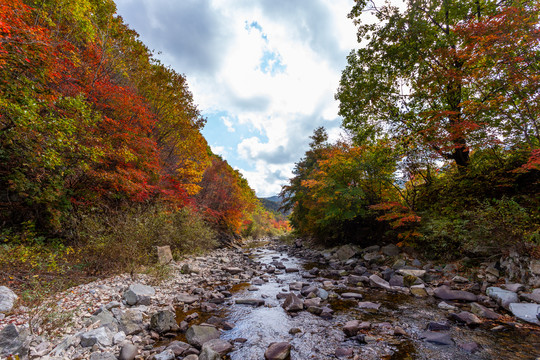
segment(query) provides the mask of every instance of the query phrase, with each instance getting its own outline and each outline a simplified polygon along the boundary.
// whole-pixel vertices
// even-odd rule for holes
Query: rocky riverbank
[[[0,316],[0,358],[15,354],[23,358],[39,359],[220,359],[223,355],[235,359],[301,359],[305,358],[420,359],[533,359],[540,356],[540,289],[534,289],[534,278],[530,278],[531,283],[519,284],[506,281],[507,272],[500,263],[486,264],[476,274],[460,272],[457,265],[435,266],[415,259],[394,246],[359,248],[347,245],[323,251],[306,248],[299,243],[292,247],[272,241],[259,249],[220,249],[206,255],[171,264],[171,277],[157,284],[149,275],[118,276],[75,287],[34,309],[17,307],[16,297],[6,289],[0,289],[0,310],[8,315]]]

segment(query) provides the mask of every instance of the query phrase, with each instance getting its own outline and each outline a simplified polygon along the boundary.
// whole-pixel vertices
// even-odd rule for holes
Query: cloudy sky
[[[260,197],[276,195],[291,176],[294,163],[299,161],[308,147],[309,137],[317,126],[325,126],[333,138],[337,138],[339,133],[338,105],[334,98],[341,72],[346,64],[346,56],[356,45],[356,30],[347,15],[353,6],[354,0],[116,0],[118,12],[131,27],[139,33],[142,41],[150,48],[160,53],[159,58],[178,72],[185,74],[196,103],[208,121],[203,133],[215,153],[222,155],[234,168],[239,169]]]

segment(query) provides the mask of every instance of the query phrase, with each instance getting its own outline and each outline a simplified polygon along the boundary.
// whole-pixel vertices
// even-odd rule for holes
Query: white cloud
[[[228,116],[222,116],[221,119],[226,127],[228,132],[235,132],[235,129],[233,125],[233,120]]]

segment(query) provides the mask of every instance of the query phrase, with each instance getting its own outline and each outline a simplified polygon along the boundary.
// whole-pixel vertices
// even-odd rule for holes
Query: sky
[[[332,140],[339,138],[341,120],[338,116],[338,103],[334,99],[342,71],[346,65],[346,56],[356,46],[356,29],[347,15],[354,4],[354,0],[116,0],[118,13],[130,27],[139,33],[141,39],[161,61],[186,77],[195,102],[207,122],[202,132],[214,152],[227,160],[232,167],[239,170],[260,198],[276,195],[292,176],[293,165],[300,160],[309,146],[309,137],[318,126],[325,126]]]

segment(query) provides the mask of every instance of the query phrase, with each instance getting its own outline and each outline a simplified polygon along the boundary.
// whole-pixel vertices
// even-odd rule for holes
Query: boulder
[[[540,305],[536,304],[528,303],[509,303],[509,309],[515,317],[521,320],[538,325],[540,325]]]
[[[12,290],[4,286],[0,286],[0,313],[10,313],[18,297],[17,296]]]
[[[192,325],[186,332],[186,338],[189,344],[198,348],[201,348],[205,342],[215,339],[218,339],[220,336],[220,332],[214,326],[210,326]]]
[[[504,290],[498,287],[487,287],[486,294],[494,300],[502,307],[508,310],[511,303],[518,303],[519,301],[518,295],[512,291]]]
[[[342,246],[338,248],[335,254],[337,258],[341,261],[345,261],[351,258],[356,255],[356,251],[352,246],[347,244]]]
[[[439,287],[434,290],[434,296],[435,296],[443,300],[450,300],[471,301],[469,302],[477,301],[477,296],[474,294],[466,291],[458,290],[453,290],[449,287],[445,285]]]
[[[291,345],[287,342],[275,342],[270,344],[264,354],[265,360],[286,360],[290,358]]]
[[[289,293],[286,298],[282,306],[285,311],[289,312],[302,311],[304,307],[304,302],[293,293]]]
[[[163,265],[166,264],[173,262],[173,258],[170,246],[166,245],[168,246],[159,246],[155,247],[157,248],[158,263]]]
[[[118,328],[118,322],[115,318],[112,312],[109,311],[105,309],[103,309],[98,313],[90,318],[90,323],[94,323],[99,322],[99,325],[104,326],[108,328],[112,331],[116,332]]]
[[[19,331],[14,324],[8,324],[0,332],[0,358],[4,356],[6,357],[9,355],[18,355],[21,357],[25,357],[29,350],[27,342],[27,335],[25,331]]]
[[[130,285],[129,289],[124,293],[123,298],[126,303],[131,306],[136,305],[150,305],[151,297],[155,295],[155,288],[141,284],[136,283],[131,285]]]
[[[132,309],[128,309],[124,311],[118,308],[114,308],[112,311],[115,317],[118,321],[118,326],[119,330],[123,331],[127,335],[132,335],[140,333],[143,329],[143,316],[141,310]]]
[[[160,334],[171,331],[177,331],[179,328],[176,322],[176,314],[169,310],[162,310],[152,315],[150,323],[150,328]]]
[[[113,342],[113,335],[110,330],[105,327],[101,327],[85,332],[80,335],[80,340],[81,338],[80,345],[83,347],[91,347],[97,344],[98,346],[107,347],[112,346]]]

